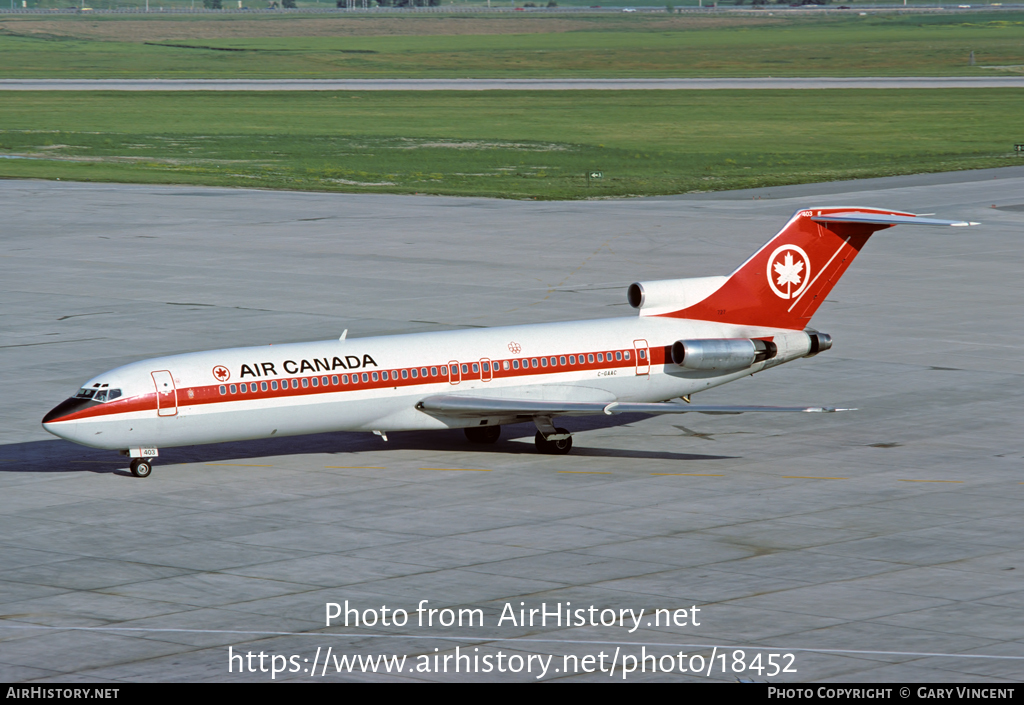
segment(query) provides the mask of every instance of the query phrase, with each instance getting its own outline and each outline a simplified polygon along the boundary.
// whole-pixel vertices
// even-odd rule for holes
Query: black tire
[[[471,443],[478,444],[493,444],[499,440],[501,433],[501,426],[478,426],[464,429],[466,437]]]
[[[145,478],[151,475],[152,469],[151,460],[141,458],[133,459],[130,465],[131,474],[139,478]]]
[[[540,432],[537,432],[535,436],[535,444],[538,451],[545,454],[560,455],[568,454],[572,447],[572,440],[571,436],[562,440],[550,441],[546,440]],[[563,428],[556,428],[557,434],[568,434],[567,430]]]

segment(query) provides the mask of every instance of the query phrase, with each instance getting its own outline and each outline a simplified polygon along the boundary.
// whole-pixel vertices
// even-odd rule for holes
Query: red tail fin
[[[805,328],[812,316],[872,234],[897,223],[917,220],[912,214],[878,209],[848,208],[824,208],[799,211],[776,236],[735,271],[721,287],[705,299],[687,308],[663,315],[674,317],[801,330]],[[833,213],[845,220],[830,221],[823,217]],[[918,219],[923,224],[939,224],[938,220]]]

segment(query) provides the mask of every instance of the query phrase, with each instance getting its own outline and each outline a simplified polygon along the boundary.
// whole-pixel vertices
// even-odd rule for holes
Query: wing
[[[562,416],[613,415],[628,413],[636,413],[653,415],[689,413],[716,414],[736,414],[754,412],[792,412],[821,413],[852,410],[831,407],[811,406],[793,407],[771,406],[715,406],[668,402],[654,403],[543,401],[477,397],[450,395],[437,395],[425,398],[416,404],[416,408],[432,415],[454,417],[514,416],[528,418]]]

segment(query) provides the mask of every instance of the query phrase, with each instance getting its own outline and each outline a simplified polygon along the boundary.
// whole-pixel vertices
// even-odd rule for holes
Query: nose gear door
[[[157,394],[157,408],[158,416],[175,416],[178,412],[176,391],[172,374],[166,370],[151,372]]]

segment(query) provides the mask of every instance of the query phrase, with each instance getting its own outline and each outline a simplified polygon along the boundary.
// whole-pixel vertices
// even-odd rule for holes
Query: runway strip
[[[788,89],[893,89],[964,88],[1024,88],[1024,76],[994,76],[990,77],[865,77],[843,78],[732,78],[690,79],[676,78],[654,79],[351,79],[342,80],[322,79],[56,79],[0,79],[0,91],[84,91],[93,90],[138,91],[428,91],[454,90],[473,91],[496,90],[709,90],[738,89],[771,90]]]

